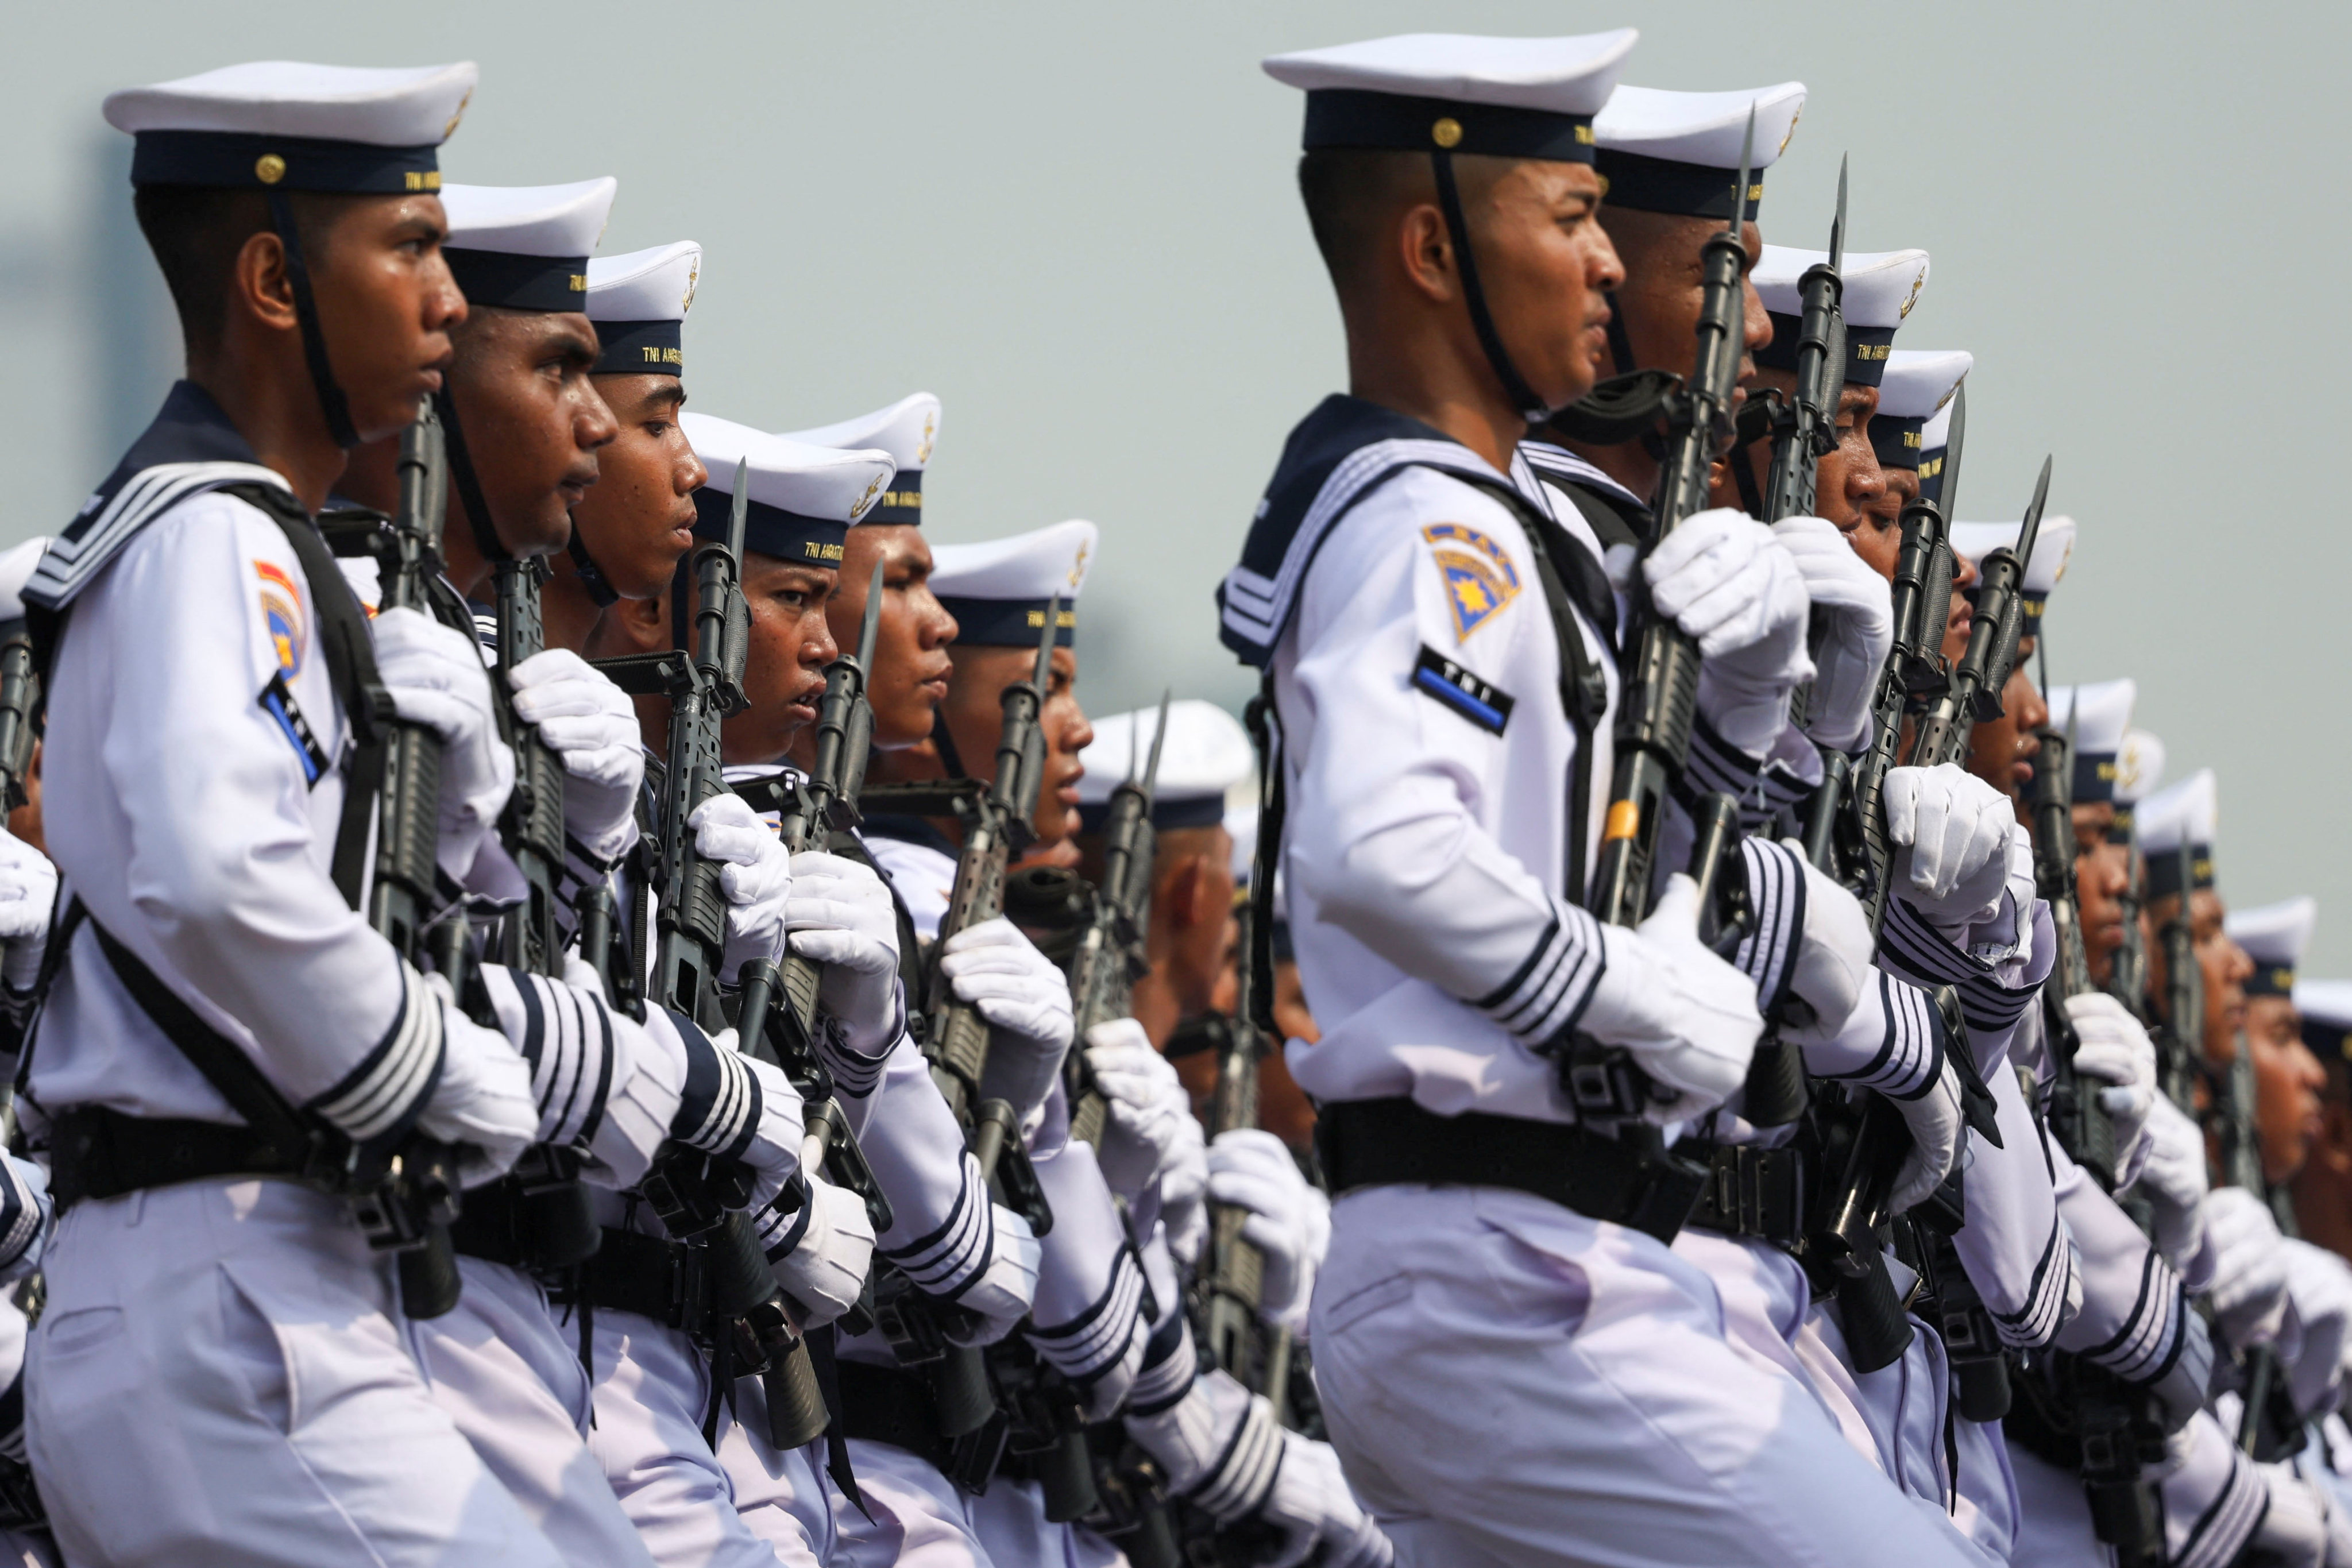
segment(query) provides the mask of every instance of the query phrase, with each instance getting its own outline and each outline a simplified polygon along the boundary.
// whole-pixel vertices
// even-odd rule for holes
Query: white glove
[[[1906,1100],[1889,1097],[1889,1102],[1901,1113],[1912,1136],[1912,1145],[1895,1176],[1888,1205],[1889,1214],[1901,1214],[1933,1194],[1958,1161],[1964,1126],[1958,1075],[1948,1054],[1939,1074],[1916,1097]]]
[[[442,1070],[416,1125],[426,1137],[464,1149],[458,1171],[462,1186],[475,1187],[503,1174],[536,1139],[541,1120],[529,1065],[499,1031],[478,1025],[454,1004],[446,981],[437,973],[419,977],[411,973],[410,1005],[438,1006],[443,1040]]]
[[[1864,985],[1875,982],[1874,945],[1866,911],[1847,889],[1805,859],[1801,844],[1794,838],[1784,841],[1802,863],[1806,884],[1805,914],[1802,934],[1789,978],[1791,993],[1813,1010],[1812,1026],[1825,1038],[1833,1037],[1857,1004]]]
[[[1139,1023],[1129,1017],[1098,1023],[1087,1031],[1086,1058],[1106,1103],[1106,1121],[1097,1159],[1108,1187],[1133,1205],[1147,1192],[1177,1150],[1186,1127],[1199,1129],[1191,1110],[1191,1100],[1171,1064],[1154,1048]]]
[[[482,648],[474,639],[410,607],[380,612],[370,623],[379,675],[401,720],[428,727],[441,738],[438,861],[452,878],[462,881],[505,805],[514,783],[514,757],[499,736]]]
[[[723,792],[704,801],[687,819],[696,834],[696,849],[707,858],[720,862],[719,881],[728,907],[721,980],[732,984],[743,963],[755,960],[775,961],[782,955],[792,881],[791,858],[777,836],[740,796]]]
[[[1745,975],[1708,950],[1697,938],[1697,889],[1689,877],[1676,872],[1649,918],[1632,934],[1612,927],[1605,931],[1605,967],[1581,1020],[1581,1026],[1600,1041],[1630,1049],[1645,1073],[1673,1097],[1649,1106],[1644,1118],[1661,1124],[1693,1116],[1717,1106],[1743,1085],[1755,1044],[1762,1029],[1753,985]]]
[[[1888,836],[1895,846],[1894,889],[1931,922],[1945,928],[1964,927],[1996,914],[2009,879],[2011,839],[2021,833],[2010,797],[1955,763],[1943,763],[1931,768],[1900,767],[1888,770],[1883,790]]]
[[[2311,1419],[2336,1409],[2343,1390],[2343,1363],[2352,1348],[2352,1266],[2334,1253],[2298,1239],[2283,1243],[2286,1257],[2289,1299],[2301,1331],[2300,1348],[2292,1365],[2284,1369],[2297,1411]]]
[[[2206,1146],[2201,1129],[2167,1098],[2155,1100],[2145,1125],[2149,1148],[2136,1184],[2151,1204],[2153,1238],[2160,1253],[2176,1271],[2185,1273],[2202,1238],[2202,1206],[2209,1189]]]
[[[21,995],[35,989],[41,971],[58,882],[57,868],[45,855],[0,828],[0,982]]]
[[[863,1198],[813,1176],[808,1184],[808,1225],[790,1249],[771,1262],[777,1281],[806,1312],[805,1327],[814,1328],[835,1321],[858,1301],[871,1262],[876,1239]],[[775,1216],[789,1227],[790,1216]]]
[[[670,1133],[674,1139],[715,1158],[740,1162],[753,1174],[751,1192],[744,1206],[755,1214],[771,1204],[797,1172],[803,1138],[803,1102],[779,1068],[736,1050],[733,1028],[710,1037],[674,1015],[669,1016],[688,1057],[688,1088]]]
[[[566,832],[604,866],[616,862],[636,839],[635,803],[644,774],[644,749],[634,703],[609,678],[569,648],[546,648],[509,671],[516,716],[536,727],[543,742],[561,756],[567,776],[563,797]]]
[[[617,1015],[614,1020],[615,1031],[632,1030],[634,1072],[611,1087],[603,1121],[590,1142],[592,1180],[623,1189],[635,1184],[674,1125],[680,1107],[688,1072],[687,1049],[668,1013],[651,1007],[642,1026]],[[576,957],[567,957],[567,982],[593,996],[601,994],[594,972]]]
[[[2215,1281],[2208,1296],[2224,1336],[2238,1350],[2275,1342],[2286,1307],[2287,1263],[2284,1240],[2266,1202],[2242,1187],[2221,1187],[2209,1193],[2201,1210],[2207,1238],[2216,1253]]]
[[[1160,1218],[1167,1247],[1174,1260],[1189,1271],[1198,1264],[1207,1239],[1205,1205],[1208,1177],[1204,1134],[1198,1121],[1187,1117],[1186,1129],[1160,1175]]]
[[[856,861],[819,851],[804,851],[791,858],[787,923],[791,951],[820,965],[819,1005],[839,1024],[848,1047],[861,1056],[874,1057],[895,1040],[904,1026],[900,1005],[897,917],[888,889],[871,868]]]
[[[1834,524],[1817,517],[1790,517],[1771,526],[1771,531],[1795,563],[1812,607],[1827,615],[1827,635],[1815,660],[1817,667],[1805,730],[1821,745],[1845,752],[1856,749],[1868,731],[1876,688],[1893,643],[1891,584],[1860,556]]]
[[[2256,1467],[2268,1492],[2270,1505],[2248,1542],[2247,1557],[2264,1563],[2266,1568],[2318,1568],[2328,1560],[2330,1508],[2321,1489],[2297,1477],[2287,1464],[2261,1464]]]
[[[1696,641],[1703,659],[1698,708],[1727,742],[1760,756],[1785,723],[1790,692],[1815,673],[1805,647],[1809,602],[1797,564],[1767,526],[1731,508],[1702,510],[1683,521],[1641,563],[1654,605]]]
[[[992,1344],[1007,1336],[1027,1314],[1034,1300],[1042,1247],[1024,1218],[1002,1205],[992,1205],[993,1239],[989,1264],[955,1301],[980,1320],[973,1331],[950,1336],[965,1344]]]
[[[1334,1449],[1291,1429],[1282,1432],[1283,1455],[1273,1487],[1257,1517],[1282,1533],[1283,1543],[1266,1562],[1274,1568],[1292,1568],[1313,1558],[1321,1568],[1387,1568],[1394,1557],[1392,1545],[1366,1514],[1348,1485]]]
[[[940,967],[959,999],[974,1006],[992,1028],[993,1036],[980,1092],[982,1100],[1004,1099],[1024,1121],[1053,1089],[1076,1030],[1066,976],[1008,920],[1001,916],[959,932],[945,942]]]
[[[2155,1048],[2145,1029],[2116,999],[2103,993],[2089,993],[2066,998],[2063,1005],[2080,1042],[2072,1066],[2077,1075],[2107,1086],[2096,1090],[2098,1107],[2111,1121],[2115,1129],[2116,1188],[2129,1187],[2137,1177],[2151,1151],[2151,1136],[2147,1126],[2157,1097]]]
[[[502,1032],[531,1068],[532,1092],[541,1110],[535,1142],[586,1151],[598,1183],[618,1189],[635,1185],[648,1169],[679,1103],[677,1090],[664,1088],[667,1065],[642,1025],[610,1009],[591,970],[576,961],[568,966],[580,980],[559,980],[490,963],[480,967],[481,979]],[[640,1058],[645,1057],[653,1083],[636,1087]]]
[[[1262,1252],[1264,1266],[1259,1313],[1268,1323],[1299,1333],[1304,1330],[1313,1283],[1329,1233],[1328,1203],[1305,1180],[1286,1147],[1272,1133],[1257,1129],[1234,1129],[1222,1134],[1208,1145],[1208,1194],[1211,1200],[1246,1211],[1241,1235]]]

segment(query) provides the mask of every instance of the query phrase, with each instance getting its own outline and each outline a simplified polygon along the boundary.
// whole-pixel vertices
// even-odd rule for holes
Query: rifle
[[[523,900],[502,922],[499,949],[503,962],[514,968],[541,974],[561,975],[564,945],[555,889],[564,856],[563,769],[560,756],[541,740],[536,726],[517,722],[507,736],[515,757],[515,784],[502,816],[500,833],[526,889]],[[540,591],[548,571],[542,559],[507,557],[494,563],[498,678],[503,682],[514,668],[544,649]]]
[[[1644,606],[1631,659],[1625,663],[1610,798],[1590,906],[1597,920],[1618,926],[1637,926],[1647,911],[1656,852],[1675,786],[1685,764],[1696,710],[1701,659],[1696,643],[1671,620]],[[1666,401],[1668,444],[1654,510],[1657,523],[1652,548],[1707,503],[1712,463],[1727,432],[1742,351],[1744,227],[1755,123],[1750,110],[1730,221],[1707,239],[1702,252],[1703,289],[1694,373]],[[1663,1157],[1663,1142],[1637,1121],[1654,1088],[1626,1053],[1578,1035],[1562,1056],[1562,1081],[1582,1121],[1616,1124]]]
[[[2033,841],[2037,890],[2051,913],[2058,946],[2057,985],[2044,987],[2042,1000],[2052,1083],[2048,1121],[2061,1145],[2106,1192],[2114,1191],[2116,1173],[2115,1127],[2077,1079],[2071,1065],[2080,1043],[2063,1001],[2093,992],[2076,894],[2072,805],[2072,773],[2075,726],[2071,713],[2066,736],[2044,729],[2032,786]]]
[[[2159,1085],[2177,1107],[2195,1117],[2193,1087],[2201,1059],[2204,1005],[2202,973],[2195,954],[2192,910],[2194,854],[2184,828],[2183,840],[2175,852],[2179,868],[2179,891],[2176,909],[2160,928],[2158,938],[2166,960],[2165,1019],[2157,1039]]]
[[[1148,763],[1139,784],[1130,747],[1129,774],[1110,797],[1102,833],[1104,867],[1090,916],[1069,965],[1077,1044],[1068,1057],[1066,1069],[1071,1137],[1098,1147],[1107,1108],[1083,1053],[1087,1031],[1097,1023],[1131,1016],[1133,985],[1149,972],[1147,933],[1156,844],[1151,815],[1171,698],[1163,693]]]
[[[2136,816],[2119,814],[2124,818],[2107,829],[2106,842],[2123,847],[2126,863],[2126,889],[2118,902],[2122,917],[2123,942],[2111,958],[2107,991],[2145,1023],[2148,1015],[2147,948],[2140,917],[2145,900],[2144,866],[2137,844]]]
[[[741,677],[748,642],[748,614],[740,587],[740,565],[748,515],[750,480],[747,458],[738,460],[728,542],[701,544],[681,569],[673,620],[682,622],[688,576],[693,581],[693,643],[688,656],[685,626],[675,624],[673,650],[607,660],[599,665],[625,692],[669,698],[670,721],[657,859],[660,894],[653,999],[715,1037],[728,1026],[719,989],[725,939],[726,905],[718,867],[698,853],[688,820],[703,802],[722,792],[721,727],[724,718],[746,705]],[[798,1447],[823,1434],[830,1420],[804,1337],[770,1268],[755,1226],[742,1207],[751,1184],[740,1165],[675,1145],[657,1158],[640,1188],[671,1237],[703,1247],[710,1274],[714,1381],[724,1385],[731,1365],[763,1378],[771,1440],[781,1448]]]
[[[1241,1208],[1212,1202],[1205,1206],[1209,1231],[1207,1254],[1193,1288],[1193,1313],[1204,1353],[1244,1385],[1273,1401],[1276,1421],[1282,1420],[1289,1380],[1290,1335],[1262,1320],[1264,1256],[1241,1232],[1249,1214]],[[1258,974],[1251,952],[1252,909],[1239,910],[1238,1008],[1217,1043],[1217,1077],[1204,1131],[1211,1142],[1229,1130],[1258,1126],[1258,1065],[1265,1041],[1254,1016],[1263,988],[1270,995],[1271,977]]]

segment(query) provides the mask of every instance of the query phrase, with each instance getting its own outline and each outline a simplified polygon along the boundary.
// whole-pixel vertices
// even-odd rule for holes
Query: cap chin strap
[[[1467,311],[1483,351],[1508,398],[1529,425],[1540,424],[1555,411],[1532,390],[1516,368],[1491,317],[1478,277],[1454,176],[1452,154],[1438,149],[1432,153],[1440,204],[1454,249]]]
[[[1638,368],[1624,321],[1624,313],[1619,303],[1616,289],[1604,292],[1604,299],[1611,310],[1605,330],[1615,373],[1619,376],[1634,374]]]
[[[616,603],[619,596],[584,543],[575,517],[571,532],[568,552],[583,584],[593,603],[601,609]]]
[[[931,738],[945,773],[950,779],[962,779],[969,776],[962,763],[942,709],[935,709]]]
[[[281,242],[310,375],[329,432],[340,448],[347,451],[360,445],[360,437],[352,420],[347,397],[334,379],[289,193],[271,190],[268,198],[273,228]]]
[[[432,396],[444,431],[446,452],[451,472],[476,547],[486,562],[496,563],[513,559],[495,531],[455,405],[446,373],[443,384]]]

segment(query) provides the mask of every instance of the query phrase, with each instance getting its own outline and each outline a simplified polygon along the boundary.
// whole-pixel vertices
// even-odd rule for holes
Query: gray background
[[[2352,756],[2336,638],[2348,549],[2317,453],[2336,449],[2347,360],[2345,15],[2328,6],[1653,5],[1423,4],[625,5],[80,3],[12,10],[9,155],[0,162],[0,331],[15,372],[0,379],[0,543],[56,527],[146,419],[174,368],[177,338],[129,214],[126,142],[98,119],[104,91],[257,57],[392,65],[475,58],[485,80],[444,163],[453,179],[520,184],[618,175],[608,252],[693,237],[709,253],[688,341],[696,406],[771,428],[828,423],[926,387],[946,402],[929,508],[939,538],[979,539],[1086,515],[1106,531],[1082,633],[1089,705],[1106,712],[1156,698],[1160,683],[1237,704],[1248,688],[1215,640],[1211,599],[1287,427],[1344,374],[1337,321],[1290,184],[1300,102],[1255,69],[1265,53],[1430,26],[1517,35],[1642,26],[1629,81],[1721,89],[1800,78],[1814,93],[1762,212],[1769,237],[1822,244],[1840,151],[1853,153],[1853,247],[1930,248],[1935,274],[1900,341],[1975,352],[1965,513],[2014,516],[2044,450],[2058,454],[2052,504],[2085,526],[2049,622],[2055,679],[2139,678],[2141,721],[2168,742],[2175,769],[2221,767],[2224,889],[2244,905],[2310,890],[2324,900],[2314,967],[2352,972],[2352,879],[2340,827],[2319,825]]]

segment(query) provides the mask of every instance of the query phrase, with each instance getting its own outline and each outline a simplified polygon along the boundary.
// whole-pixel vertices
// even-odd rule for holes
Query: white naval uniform
[[[1034,1563],[1084,1568],[1124,1561],[1120,1553],[1088,1529],[1047,1521],[1039,1483],[998,1477],[978,1498],[966,1494],[928,1460],[889,1445],[853,1438],[851,1458],[873,1519],[867,1520],[837,1497],[842,1563],[866,1568],[1004,1568]],[[904,1268],[928,1291],[946,1297],[986,1267],[992,1240],[980,1230],[992,1221],[985,1186],[918,1047],[904,1039],[894,1052],[863,1113],[851,1111],[877,1178],[893,1202],[895,1225],[878,1239],[877,1253]],[[1139,1313],[1142,1280],[1090,1150],[1078,1146],[1037,1150],[1037,1171],[1055,1214],[1055,1227],[1042,1241],[1037,1294],[1027,1332],[1045,1359],[1083,1383],[1118,1382],[1105,1395],[1121,1397],[1139,1364],[1148,1327]],[[934,941],[954,881],[955,861],[937,847],[868,833],[862,840],[924,942]],[[844,1359],[896,1365],[886,1342],[872,1334],[843,1343]]]
[[[1566,821],[1575,735],[1561,707],[1556,634],[1517,517],[1457,470],[1508,483],[1468,451],[1410,420],[1335,397],[1294,435],[1284,461],[1316,453],[1316,499],[1291,498],[1297,531],[1270,551],[1253,550],[1224,584],[1225,639],[1255,661],[1272,654],[1291,827],[1282,854],[1298,963],[1323,1038],[1287,1048],[1294,1078],[1318,1101],[1406,1096],[1441,1116],[1473,1110],[1560,1123],[1573,1119],[1550,1062],[1529,1048],[1573,1021],[1606,961],[1606,936],[1562,895],[1568,835],[1598,827]],[[1386,1185],[1340,1195],[1313,1307],[1313,1337],[1326,1416],[1352,1485],[1410,1564],[1966,1563],[1969,1557],[1850,1447],[1800,1377],[1732,1349],[1716,1282],[1652,1237],[1510,1189]],[[1454,663],[1513,704],[1502,726],[1415,683],[1425,652]],[[1579,614],[1587,657],[1612,672],[1614,655]],[[1594,804],[1606,804],[1607,760],[1596,757]]]
[[[329,879],[344,784],[332,764],[346,739],[304,573],[278,526],[248,502],[206,489],[163,506],[91,579],[98,545],[131,530],[121,497],[77,537],[86,565],[50,674],[45,769],[48,839],[67,882],[99,921],[261,1068],[284,1093],[362,1140],[397,1132],[430,1091],[441,1046],[439,1006]],[[341,1202],[282,1181],[216,1179],[84,1202],[64,1215],[46,1262],[49,1302],[28,1351],[30,1452],[60,1544],[70,1560],[178,1567],[233,1548],[252,1564],[554,1565],[562,1560],[432,1397],[406,1342],[390,1257],[372,1252]],[[235,1121],[225,1101],[130,998],[86,929],[72,941],[34,1046],[29,1098],[40,1108],[100,1103],[131,1115]],[[184,383],[131,464],[212,458],[189,482],[269,481],[207,396]],[[257,700],[280,676],[309,725],[315,749]]]

